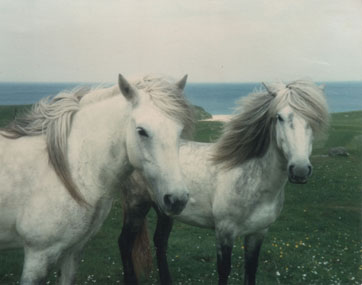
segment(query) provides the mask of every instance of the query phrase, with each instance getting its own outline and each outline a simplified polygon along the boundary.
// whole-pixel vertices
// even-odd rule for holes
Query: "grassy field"
[[[281,216],[272,226],[264,242],[260,256],[260,262],[257,278],[258,284],[362,284],[361,240],[362,140],[362,111],[354,112],[333,114],[331,126],[327,139],[316,144],[311,160],[314,167],[314,173],[307,185],[287,185],[285,206]],[[189,226],[176,222],[169,243],[169,262],[175,284],[217,284],[215,244],[213,231]],[[122,214],[119,200],[114,203],[112,211],[101,230],[86,246],[78,273],[77,284],[122,284],[122,267],[118,251],[117,240],[122,224]],[[21,273],[23,255],[21,250],[6,250],[0,254],[0,284],[16,284]],[[243,279],[243,244],[241,238],[234,245],[230,284],[241,284]],[[196,128],[196,141],[212,141],[218,137],[222,124],[215,122],[199,122]],[[325,155],[330,147],[345,146],[350,154],[346,157],[330,157]],[[14,113],[14,109],[0,107],[0,124],[4,124]],[[142,284],[157,284],[159,280],[155,269],[148,278],[143,279]],[[149,227],[152,234],[155,224],[155,213],[149,214]],[[49,284],[55,284],[55,271],[49,278]]]

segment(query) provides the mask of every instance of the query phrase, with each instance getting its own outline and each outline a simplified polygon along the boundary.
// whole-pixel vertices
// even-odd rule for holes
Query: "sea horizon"
[[[186,97],[195,105],[200,106],[213,115],[229,115],[233,113],[239,99],[246,96],[250,93],[263,88],[261,82],[233,82],[229,83],[223,82],[222,83],[214,82],[209,83],[205,82],[188,82],[185,89]],[[42,98],[55,95],[64,90],[71,90],[79,86],[88,86],[92,87],[103,86],[111,86],[116,83],[84,82],[0,82],[0,105],[21,105],[32,104],[38,101]],[[330,113],[354,111],[362,110],[362,81],[320,81],[316,84],[324,85],[326,97],[329,107]]]
[[[115,82],[106,82],[98,81],[100,82],[84,81],[0,81],[0,84],[6,83],[25,84],[90,84],[92,85],[97,84],[114,85],[117,83]],[[279,82],[279,81],[242,81],[238,82],[238,81],[223,82],[191,81],[187,81],[187,84],[260,84],[263,82]],[[313,81],[318,84],[329,83],[362,83],[362,79],[360,80],[335,80],[317,81]],[[286,83],[290,82],[291,81],[286,81]],[[284,82],[281,79],[280,82]]]

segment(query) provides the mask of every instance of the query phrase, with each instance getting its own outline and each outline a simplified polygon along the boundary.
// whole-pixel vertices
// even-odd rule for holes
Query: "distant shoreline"
[[[212,118],[204,119],[198,121],[205,121],[216,122],[214,121],[222,122],[226,122],[230,121],[233,116],[234,115],[226,114],[218,114],[216,115],[212,115]],[[347,117],[350,115],[347,113],[361,112],[362,110],[362,109],[360,110],[347,111],[339,112],[333,112],[329,114],[337,114],[346,113],[345,117],[346,116]]]
[[[212,118],[205,119],[203,120],[199,120],[202,121],[215,121],[226,122],[230,120],[232,116],[233,115],[228,115],[224,114],[222,115],[212,115]]]

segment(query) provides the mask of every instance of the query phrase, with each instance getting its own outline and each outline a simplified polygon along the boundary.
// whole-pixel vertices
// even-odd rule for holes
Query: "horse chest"
[[[223,200],[219,199],[214,205],[214,217],[216,221],[216,227],[227,231],[231,230],[235,235],[243,235],[260,231],[269,227],[278,217],[282,209],[284,197],[283,191],[281,188],[276,195],[272,195],[267,191],[250,192],[236,193],[228,195]]]
[[[242,223],[242,228],[248,233],[256,232],[268,228],[271,224],[275,222],[279,215],[282,207],[279,200],[275,200],[273,201],[261,201],[253,206],[255,207],[250,208],[246,216],[244,221]]]

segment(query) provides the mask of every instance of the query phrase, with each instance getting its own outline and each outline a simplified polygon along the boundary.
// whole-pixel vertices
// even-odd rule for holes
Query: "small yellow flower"
[[[291,244],[287,243],[286,246],[289,247],[290,245]]]
[[[296,243],[295,248],[298,248],[300,246],[297,244]]]

